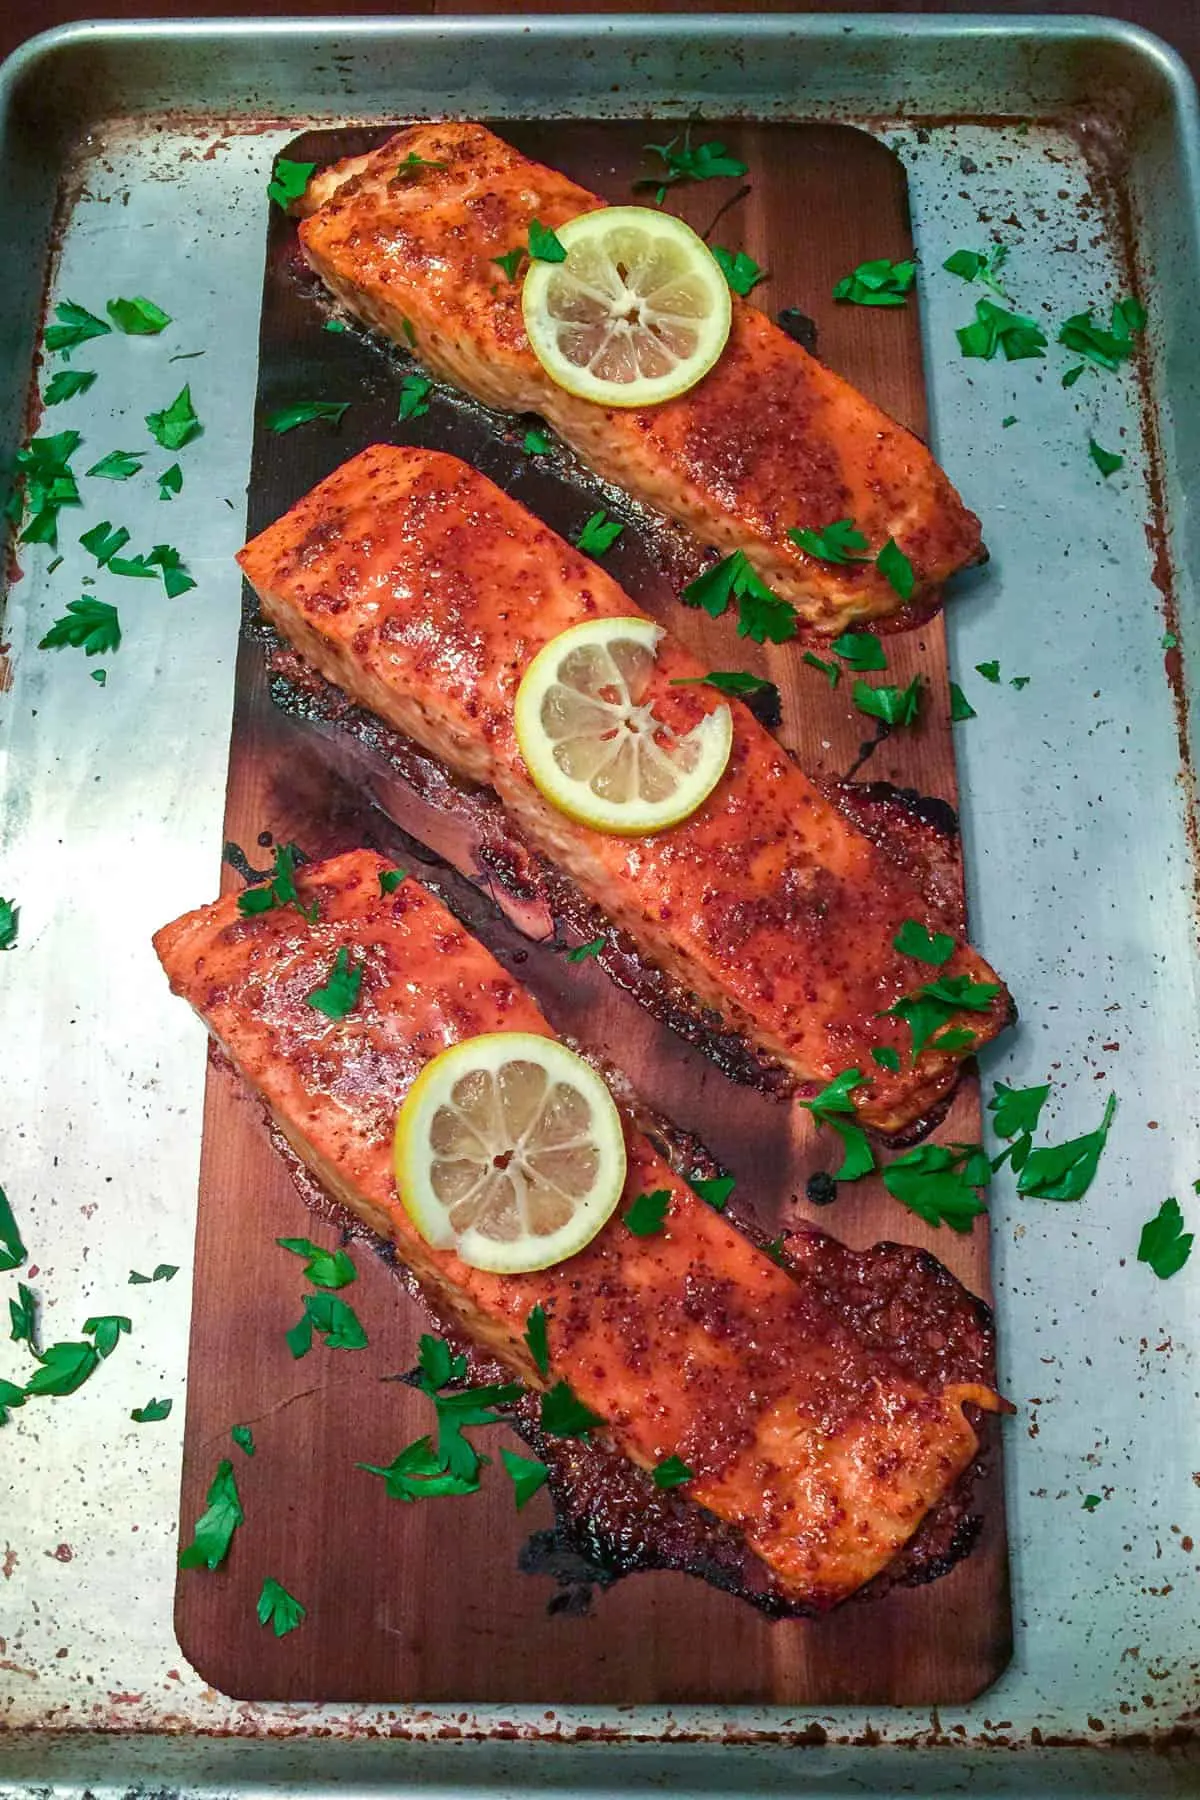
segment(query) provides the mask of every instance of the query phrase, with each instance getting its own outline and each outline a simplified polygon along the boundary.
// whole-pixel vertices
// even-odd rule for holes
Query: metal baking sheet
[[[1168,50],[1129,27],[1089,20],[607,18],[70,27],[24,47],[0,83],[0,234],[22,248],[0,290],[0,409],[6,467],[25,427],[30,362],[48,303],[145,291],[176,317],[170,350],[205,354],[166,368],[166,343],[112,337],[79,361],[105,377],[43,428],[76,424],[102,454],[189,379],[206,434],[185,452],[186,489],[168,506],[151,482],[115,484],[110,506],[141,544],[171,538],[200,582],[177,602],[122,582],[125,640],[101,690],[81,657],[34,648],[87,564],[66,528],[63,568],[28,550],[6,599],[7,690],[0,695],[0,893],[21,901],[21,946],[0,961],[0,1177],[23,1221],[48,1334],[71,1335],[92,1310],[130,1310],[136,1330],[82,1395],[16,1413],[0,1450],[0,1782],[62,1789],[389,1786],[393,1791],[770,1793],[819,1792],[1194,1792],[1200,1627],[1194,1600],[1200,1515],[1195,1346],[1200,1257],[1167,1285],[1134,1262],[1139,1225],[1169,1193],[1198,1208],[1200,1053],[1188,683],[1197,616],[1195,520],[1183,503],[1200,469],[1193,295],[1200,280],[1200,139],[1191,82]],[[1021,1201],[1001,1182],[991,1206],[1005,1388],[1021,1409],[1008,1438],[1017,1656],[998,1686],[972,1706],[939,1713],[674,1708],[670,1713],[244,1706],[203,1688],[171,1636],[170,1598],[203,1064],[200,1027],[186,1030],[151,957],[149,931],[215,886],[240,589],[230,555],[242,539],[268,174],[274,151],[307,124],[451,112],[471,116],[820,117],[867,123],[905,160],[921,259],[934,437],[940,455],[986,522],[993,564],[959,585],[949,615],[954,668],[978,710],[957,745],[975,936],[1021,997],[1024,1024],[983,1069],[1015,1083],[1055,1076],[1055,1131],[1089,1130],[1111,1084],[1122,1102],[1099,1181],[1079,1208]],[[1060,387],[1061,363],[963,363],[953,339],[973,300],[939,265],[950,249],[1009,241],[1011,290],[1021,309],[1052,321],[1139,284],[1152,309],[1145,371]],[[1104,485],[1086,455],[1088,432],[1125,452],[1126,468]],[[164,1392],[177,1402],[166,1424],[134,1427],[128,1409]],[[129,1290],[127,1271],[176,1261],[171,1284]],[[990,687],[972,671],[993,656],[1027,688]]]

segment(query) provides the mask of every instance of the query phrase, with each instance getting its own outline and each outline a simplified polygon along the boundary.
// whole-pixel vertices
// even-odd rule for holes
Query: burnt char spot
[[[788,307],[780,310],[777,316],[777,322],[789,337],[811,355],[817,355],[818,331],[816,323],[812,318],[797,307]]]

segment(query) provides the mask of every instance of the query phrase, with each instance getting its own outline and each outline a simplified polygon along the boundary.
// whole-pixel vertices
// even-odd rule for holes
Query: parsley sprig
[[[730,153],[721,141],[709,140],[692,145],[690,124],[681,138],[677,137],[662,145],[648,144],[643,146],[646,152],[660,159],[664,173],[637,178],[633,184],[634,188],[654,187],[656,204],[662,205],[667,188],[682,182],[705,181],[724,177],[739,178],[747,173],[748,165]]]
[[[1009,301],[1010,297],[1005,291],[998,278],[999,272],[1007,260],[1009,253],[1009,246],[1001,244],[986,252],[979,252],[967,249],[957,249],[942,263],[944,269],[969,283],[977,280],[989,288],[1003,300]]]
[[[748,296],[755,286],[767,279],[767,271],[745,252],[740,250],[735,253],[720,246],[711,246],[712,255],[721,269],[732,292],[742,297]]]
[[[991,1164],[979,1145],[923,1144],[891,1160],[883,1171],[884,1186],[890,1194],[927,1223],[936,1227],[945,1224],[962,1235],[972,1232],[974,1218],[987,1210],[978,1190],[987,1188],[991,1178]]]
[[[734,599],[738,602],[737,634],[760,644],[789,642],[797,633],[797,615],[792,605],[775,594],[757,574],[744,552],[738,549],[682,588],[681,598],[686,605],[701,607],[713,619],[721,617]]]
[[[1191,1255],[1195,1234],[1183,1231],[1183,1216],[1177,1199],[1171,1197],[1163,1201],[1156,1216],[1142,1226],[1136,1260],[1148,1265],[1160,1280],[1165,1280],[1179,1272]]]
[[[842,1164],[833,1174],[834,1181],[845,1182],[857,1180],[874,1169],[876,1157],[860,1125],[846,1122],[846,1115],[853,1116],[856,1108],[851,1094],[867,1080],[856,1067],[843,1071],[812,1099],[799,1101],[820,1125],[830,1127],[841,1140],[844,1152]]]
[[[360,1463],[355,1466],[384,1478],[389,1496],[408,1502],[428,1497],[471,1494],[479,1489],[481,1469],[490,1461],[463,1435],[465,1428],[502,1422],[496,1408],[511,1406],[522,1392],[518,1383],[498,1383],[445,1391],[467,1377],[467,1357],[452,1353],[445,1341],[423,1333],[418,1346],[417,1386],[433,1403],[437,1419],[437,1440],[428,1434],[405,1447],[388,1467]]]

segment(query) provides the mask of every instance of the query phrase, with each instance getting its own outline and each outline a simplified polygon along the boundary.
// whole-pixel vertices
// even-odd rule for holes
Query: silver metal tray
[[[136,1333],[83,1395],[17,1413],[0,1441],[0,1791],[363,1789],[440,1793],[975,1793],[1193,1793],[1200,1629],[1195,1602],[1200,1478],[1195,1366],[1200,1256],[1167,1285],[1135,1262],[1139,1225],[1172,1193],[1200,1225],[1200,1063],[1188,653],[1199,632],[1200,365],[1193,318],[1200,273],[1200,135],[1191,81],[1170,51],[1132,28],[1093,19],[607,18],[71,26],[25,45],[0,75],[0,239],[11,249],[0,291],[0,426],[6,467],[23,434],[36,337],[53,300],[149,292],[176,318],[175,346],[205,354],[166,369],[162,345],[112,337],[84,362],[106,377],[41,429],[75,425],[108,450],[189,379],[206,434],[188,450],[185,493],[167,506],[147,480],[113,493],[137,545],[170,536],[200,584],[178,602],[121,593],[125,640],[101,689],[83,658],[34,648],[87,563],[64,530],[65,566],[51,579],[45,550],[23,552],[3,623],[13,681],[0,695],[0,893],[21,901],[20,948],[0,961],[0,1177],[25,1225],[50,1333],[71,1335],[90,1311],[137,1308]],[[1055,1076],[1055,1129],[1090,1129],[1111,1084],[1122,1102],[1100,1178],[1081,1206],[1056,1207],[994,1189],[992,1213],[1005,1388],[1019,1405],[1008,1457],[1018,1654],[989,1695],[951,1714],[706,1711],[516,1714],[237,1705],[202,1687],[173,1643],[170,1604],[203,1058],[152,962],[150,930],[210,891],[217,866],[239,600],[236,568],[249,455],[267,177],[274,150],[307,124],[452,112],[461,116],[836,117],[877,130],[907,164],[921,262],[936,447],[987,524],[993,565],[959,590],[949,613],[954,666],[978,709],[958,740],[974,934],[1023,999],[1023,1027],[984,1070],[1017,1083]],[[994,232],[1009,242],[1013,300],[1047,322],[1139,285],[1151,313],[1145,369],[1061,389],[1059,363],[964,363],[952,335],[973,301],[939,264],[959,244],[982,248]],[[1125,453],[1126,468],[1104,484],[1086,456],[1088,432]],[[157,1393],[177,1401],[167,1424],[136,1428],[128,1409]],[[129,1291],[127,1272],[177,1262],[175,1282]],[[971,671],[992,657],[1030,685],[989,687]]]

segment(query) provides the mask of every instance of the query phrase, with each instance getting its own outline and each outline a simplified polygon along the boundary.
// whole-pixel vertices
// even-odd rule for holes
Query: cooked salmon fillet
[[[856,623],[903,624],[930,611],[944,580],[981,556],[980,525],[922,443],[798,345],[752,304],[734,295],[730,341],[712,371],[685,396],[645,410],[610,409],[572,396],[549,379],[529,346],[522,319],[520,278],[509,280],[493,260],[526,243],[532,220],[554,227],[607,203],[554,170],[533,162],[479,124],[449,122],[409,126],[371,154],[345,159],[314,176],[300,204],[302,251],[327,286],[350,310],[412,352],[431,370],[493,408],[541,414],[594,471],[681,523],[723,555],[740,549],[813,632],[835,634]],[[849,516],[865,535],[873,557],[891,536],[912,563],[916,585],[907,607],[874,565],[836,566],[808,557],[787,537],[788,527],[820,528]],[[439,167],[404,166],[413,155]]]
[[[632,840],[599,833],[551,808],[531,782],[514,736],[513,700],[525,668],[547,642],[582,619],[633,616],[641,611],[612,578],[466,464],[439,452],[377,445],[344,464],[239,554],[269,619],[319,673],[465,777],[493,788],[525,837],[636,940],[645,959],[676,976],[732,1028],[782,1063],[810,1092],[852,1066],[871,1079],[855,1093],[864,1121],[891,1132],[918,1118],[956,1081],[963,1054],[996,1034],[1010,1018],[1011,1001],[992,969],[964,944],[940,972],[897,952],[892,940],[907,917],[929,925],[928,906],[883,855],[806,777],[744,705],[733,700],[733,746],[728,768],[708,800],[687,820],[653,837]],[[928,1048],[913,1066],[908,1026],[879,1014],[937,973],[996,984],[988,1009],[946,1018],[973,1036],[948,1053]],[[689,654],[664,635],[647,692],[657,716],[681,737],[722,701],[709,687],[672,685],[705,673]],[[896,1051],[897,1071],[878,1068],[870,1053],[879,1046]]]
[[[533,1387],[543,1385],[522,1335],[536,1304],[547,1312],[551,1383],[563,1380],[602,1420],[614,1446],[645,1469],[677,1454],[694,1473],[689,1496],[742,1531],[790,1595],[824,1605],[843,1598],[881,1569],[975,1455],[977,1440],[963,1405],[995,1410],[1002,1404],[989,1386],[967,1381],[925,1389],[889,1362],[885,1329],[867,1345],[841,1320],[822,1283],[790,1275],[690,1191],[625,1117],[629,1197],[663,1188],[671,1195],[663,1231],[635,1237],[617,1212],[584,1253],[536,1274],[502,1277],[479,1271],[423,1241],[400,1202],[393,1175],[392,1142],[396,1111],[423,1065],[444,1048],[488,1031],[553,1032],[532,1000],[436,899],[410,879],[382,894],[383,858],[358,850],[301,870],[296,885],[314,923],[290,906],[245,917],[232,894],[160,930],[154,943],[174,990],[189,1000],[245,1079],[265,1100],[276,1126],[332,1196],[393,1244],[438,1307],[458,1320],[471,1338]],[[362,976],[358,1003],[335,1022],[305,1003],[345,947]]]

